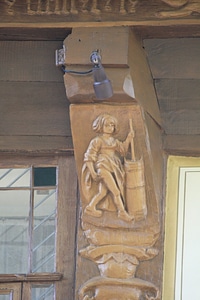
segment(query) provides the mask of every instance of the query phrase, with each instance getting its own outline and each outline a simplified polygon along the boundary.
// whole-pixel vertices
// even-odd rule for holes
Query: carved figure
[[[63,0],[62,8],[61,13],[67,14],[71,13],[73,14],[77,14],[78,12],[77,8],[76,10],[75,0]],[[60,13],[59,4],[59,0],[56,0],[55,12],[59,14]],[[70,10],[67,9],[67,3],[70,2]]]
[[[97,7],[98,3],[98,1],[96,0],[92,0],[92,3],[90,11],[93,13],[98,14],[101,12]],[[82,7],[81,11],[84,13],[88,12],[87,6],[88,7],[89,0],[80,0],[81,4],[82,2]]]
[[[7,2],[8,8],[8,14],[13,15],[14,11],[13,10],[13,5],[15,4],[16,0],[5,0],[6,4]]]
[[[162,1],[170,6],[173,10],[166,11],[162,11],[158,13],[158,16],[161,17],[184,17],[192,15],[194,13],[200,13],[200,4],[199,0],[162,0]]]
[[[129,146],[134,136],[134,131],[130,131],[125,141],[122,142],[112,136],[118,131],[118,124],[116,118],[108,114],[100,114],[93,123],[93,130],[100,135],[92,139],[85,154],[84,159],[83,174],[87,168],[87,175],[84,184],[88,184],[88,180],[98,184],[98,191],[90,201],[85,209],[85,213],[89,214],[96,217],[101,217],[103,211],[99,209],[96,206],[110,193],[117,209],[119,218],[125,221],[131,221],[133,218],[126,211],[124,205],[125,200],[124,191],[124,177],[125,175],[122,163],[118,155],[125,157]]]
[[[78,14],[78,11],[76,7],[76,0],[48,0],[42,1],[44,0],[38,0],[34,2],[33,0],[27,0],[27,12],[29,15],[34,14],[67,14],[65,15],[72,14]],[[82,13],[86,13],[90,12],[94,14],[100,14],[102,9],[108,12],[112,12],[113,8],[112,4],[112,0],[107,0],[103,8],[101,2],[97,0],[78,0],[78,6],[80,6],[80,10]],[[134,13],[135,11],[135,7],[139,0],[119,0],[119,14]],[[15,0],[5,0],[9,7],[8,12],[13,14],[13,10],[11,8],[15,2]]]
[[[79,149],[76,153],[77,161],[80,165],[78,171],[80,182],[82,211],[80,225],[88,244],[79,250],[79,254],[84,260],[80,260],[80,266],[83,262],[83,269],[87,268],[87,259],[96,264],[99,274],[88,276],[87,282],[83,276],[77,278],[78,287],[77,294],[79,300],[139,300],[143,299],[152,300],[160,299],[159,289],[152,283],[137,277],[137,270],[141,262],[153,259],[159,252],[154,246],[159,237],[159,227],[151,209],[154,199],[154,189],[149,193],[151,180],[147,180],[150,173],[150,166],[146,149],[146,137],[145,127],[141,125],[142,116],[134,105],[132,112],[129,107],[120,105],[117,109],[109,106],[100,107],[100,105],[87,105],[87,113],[82,114],[76,106],[72,107],[71,117],[76,119],[73,129],[75,149]],[[91,111],[96,115],[92,123],[93,135],[89,130],[86,134],[84,129],[90,126]],[[81,129],[78,125],[84,121],[88,124]],[[85,139],[89,139],[88,146]],[[127,117],[130,116],[129,125]],[[116,120],[120,118],[120,124]]]
[[[50,14],[54,13],[59,14],[70,14],[68,13],[77,14],[78,12],[76,8],[75,1],[76,0],[63,0],[62,3],[62,7],[60,7],[60,2],[59,0],[55,0],[54,10],[50,10],[50,2],[52,2],[51,0],[47,0],[43,9],[42,8],[43,1],[41,0],[37,0],[37,5],[36,10],[32,10],[31,7],[31,0],[27,0],[27,10],[28,14]],[[70,8],[68,9],[67,7],[69,3]]]
[[[130,13],[136,12],[135,11],[135,7],[138,1],[136,0],[128,0],[127,3],[128,1],[127,5],[129,6],[128,11]],[[119,12],[122,14],[126,14],[127,12],[125,5],[126,7],[126,0],[120,0],[120,5]],[[106,12],[107,11],[110,12],[112,11],[112,7],[111,4],[112,0],[107,0],[104,8]]]

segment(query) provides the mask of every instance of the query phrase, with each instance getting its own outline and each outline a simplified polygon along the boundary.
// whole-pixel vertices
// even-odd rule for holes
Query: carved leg
[[[120,194],[120,191],[116,184],[114,178],[113,180],[113,175],[111,175],[111,173],[105,170],[100,170],[100,174],[106,187],[112,194],[115,206],[116,206],[118,213],[118,217],[123,220],[129,222],[133,220],[133,219],[125,210],[122,198]]]
[[[102,215],[102,211],[96,209],[97,204],[105,197],[107,193],[107,189],[105,185],[101,181],[99,185],[99,190],[98,194],[93,197],[91,201],[86,207],[84,212],[95,217],[101,217]]]
[[[122,14],[126,14],[125,5],[125,0],[120,0],[120,13]]]
[[[27,0],[27,13],[29,14],[31,10],[30,4],[31,6],[31,0]]]
[[[55,13],[58,14],[60,13],[59,4],[59,0],[55,0]]]
[[[98,10],[97,7],[97,0],[93,0],[92,3],[91,12],[97,14],[101,13],[100,12],[99,8]]]
[[[80,1],[82,4],[82,10],[81,8],[82,13],[84,13],[88,12],[87,5],[89,1],[90,0],[80,0]]]
[[[47,0],[45,11],[45,12],[49,13],[50,11],[50,2],[49,1],[51,0]]]
[[[31,0],[27,0],[27,12],[30,16],[31,15],[35,14],[35,11],[31,9]]]
[[[129,0],[130,6],[128,11],[130,12],[128,13],[134,13],[135,11],[135,7],[138,1],[136,0]]]
[[[61,12],[64,14],[69,14],[69,10],[67,8],[67,3],[68,1],[67,0],[63,0],[62,8]],[[58,0],[57,0],[58,2],[60,1]]]
[[[15,0],[12,1],[12,0],[9,1],[9,0],[6,1],[8,5],[8,12],[7,10],[8,14],[13,15],[13,11],[12,6],[15,4]]]
[[[118,213],[118,217],[123,220],[127,222],[129,222],[133,220],[133,217],[132,217],[125,211],[123,203],[120,195],[114,197],[114,202],[117,208]]]
[[[37,7],[37,13],[41,14],[41,0],[38,0]]]
[[[78,14],[78,12],[75,5],[75,0],[71,0],[71,7],[70,12],[73,14]]]
[[[104,7],[105,11],[110,12],[112,11],[111,2],[111,0],[107,0],[105,4],[105,9]]]

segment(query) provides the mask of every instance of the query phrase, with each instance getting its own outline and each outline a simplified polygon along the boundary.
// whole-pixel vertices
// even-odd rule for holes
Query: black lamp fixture
[[[93,67],[91,70],[85,71],[80,71],[67,70],[64,64],[65,60],[64,53],[65,55],[65,50],[63,47],[62,52],[58,52],[62,50],[57,50],[56,55],[56,65],[58,66],[62,66],[62,68],[65,73],[69,73],[77,75],[87,75],[93,73],[94,83],[93,85],[95,94],[97,99],[102,100],[112,97],[113,93],[113,91],[112,86],[110,81],[107,77],[104,69],[101,62],[101,57],[99,51],[100,50],[96,50],[91,53],[90,58],[91,63],[93,63]],[[59,56],[60,55],[61,57],[61,53],[62,55],[61,60]]]
[[[113,93],[112,86],[110,81],[107,77],[104,69],[101,63],[101,57],[98,51],[97,49],[97,51],[93,51],[90,57],[90,60],[93,64],[93,73],[94,81],[93,85],[96,97],[98,98],[96,99],[106,99],[112,97]]]

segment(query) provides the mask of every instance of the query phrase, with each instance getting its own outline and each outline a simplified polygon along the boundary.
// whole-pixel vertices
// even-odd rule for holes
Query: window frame
[[[74,297],[75,283],[75,264],[76,235],[77,213],[76,211],[78,198],[77,197],[77,178],[74,157],[66,155],[38,156],[26,156],[18,155],[7,156],[5,155],[0,161],[0,168],[23,168],[31,166],[44,167],[57,167],[57,207],[56,254],[56,262],[55,260],[56,268],[54,273],[36,274],[30,274],[22,275],[21,277],[14,274],[1,274],[0,279],[1,285],[13,285],[13,286],[21,284],[23,292],[21,299],[24,300],[31,300],[31,284],[42,284],[55,283],[55,300],[63,300],[64,298],[73,299]]]
[[[165,227],[164,250],[164,258],[163,279],[162,300],[174,300],[175,294],[176,258],[177,240],[178,218],[178,208],[179,186],[179,177],[181,168],[194,167],[200,167],[200,158],[196,157],[172,156],[168,156],[167,169],[166,192],[165,215]]]

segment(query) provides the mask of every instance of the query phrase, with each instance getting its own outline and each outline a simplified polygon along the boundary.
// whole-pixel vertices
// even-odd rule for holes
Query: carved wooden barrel
[[[135,220],[138,221],[146,218],[147,212],[146,197],[145,186],[144,167],[144,163],[142,157],[140,160],[134,161],[129,160],[125,160],[124,166],[126,175],[126,189],[125,193],[126,197],[126,205],[128,213],[132,216],[134,216]]]

